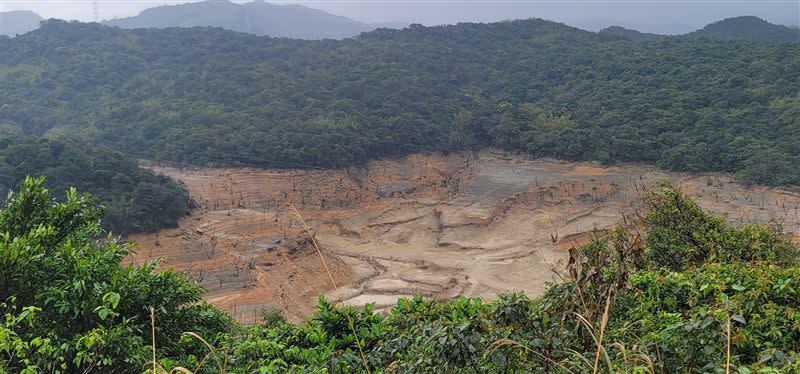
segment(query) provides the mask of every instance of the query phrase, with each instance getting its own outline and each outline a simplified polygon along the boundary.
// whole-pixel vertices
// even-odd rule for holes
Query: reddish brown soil
[[[732,223],[781,219],[789,232],[800,233],[800,194],[793,191],[744,186],[723,175],[692,176],[666,173],[644,166],[605,167],[538,160],[531,161],[484,152],[477,157],[414,155],[401,160],[372,162],[367,168],[334,170],[182,169],[154,166],[150,167],[185,183],[199,207],[177,227],[156,234],[131,236],[131,240],[139,243],[138,252],[130,261],[140,262],[160,257],[168,267],[189,271],[209,290],[205,298],[245,322],[256,320],[261,308],[279,308],[294,322],[312,313],[318,294],[325,294],[329,299],[355,305],[374,302],[379,309],[392,305],[397,298],[418,294],[442,300],[462,295],[492,298],[504,291],[521,290],[533,296],[541,294],[570,245],[588,240],[593,230],[606,228],[634,213],[632,202],[659,179],[668,179],[698,199],[705,208],[727,213]],[[303,214],[316,238],[340,292],[335,292],[318,254],[296,218],[286,209],[291,203]]]

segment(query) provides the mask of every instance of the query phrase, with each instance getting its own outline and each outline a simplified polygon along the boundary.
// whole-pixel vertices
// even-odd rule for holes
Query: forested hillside
[[[800,45],[676,38],[639,41],[617,40],[548,21],[534,20],[428,27],[415,25],[405,30],[378,30],[347,40],[307,41],[261,37],[210,28],[151,30],[122,30],[98,25],[50,21],[39,30],[17,38],[3,40],[0,88],[0,111],[3,121],[28,135],[60,135],[91,144],[108,144],[134,156],[198,164],[285,167],[336,167],[420,151],[443,151],[490,146],[525,151],[531,155],[606,162],[645,161],[673,170],[734,172],[746,180],[769,184],[800,184]]]
[[[800,30],[798,29],[785,26],[772,24],[766,21],[753,16],[742,16],[729,18],[710,24],[700,30],[687,34],[688,37],[700,37],[715,40],[743,40],[761,42],[784,43],[800,43]]]
[[[297,326],[283,321],[279,312],[265,311],[263,323],[248,328],[237,324],[226,315],[199,300],[202,290],[182,273],[156,271],[158,263],[120,267],[120,260],[131,252],[131,246],[92,239],[101,234],[98,211],[87,198],[72,192],[64,203],[54,203],[40,180],[27,179],[0,212],[0,310],[5,322],[0,325],[0,372],[63,372],[168,373],[284,373],[288,372],[341,373],[393,372],[402,373],[796,373],[800,368],[797,343],[800,339],[800,269],[797,265],[798,247],[774,225],[726,226],[724,217],[705,212],[679,191],[665,184],[644,196],[642,217],[596,237],[588,243],[571,249],[563,282],[551,286],[542,297],[532,300],[520,293],[503,294],[494,302],[463,298],[443,303],[416,298],[399,300],[387,315],[374,313],[371,306],[339,308],[321,298],[316,315]]]
[[[104,147],[86,147],[62,140],[45,140],[14,138],[6,138],[0,144],[0,190],[4,196],[28,176],[48,175],[47,185],[55,198],[64,199],[66,191],[72,186],[93,194],[97,202],[106,206],[103,217],[105,229],[109,229],[116,235],[125,235],[132,232],[150,232],[163,228],[177,225],[177,221],[188,213],[190,202],[187,191],[180,185],[165,176],[158,176],[138,166],[136,162],[120,153]]]

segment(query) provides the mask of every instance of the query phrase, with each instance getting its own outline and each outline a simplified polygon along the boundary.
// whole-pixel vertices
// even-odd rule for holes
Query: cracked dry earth
[[[487,152],[476,155],[415,155],[396,161],[375,161],[366,167],[335,170],[185,169],[151,165],[151,169],[183,182],[199,207],[179,223],[179,227],[145,235],[133,235],[128,239],[138,243],[137,254],[128,260],[137,263],[163,257],[164,266],[190,272],[208,290],[205,299],[245,323],[256,322],[263,308],[280,308],[289,321],[298,321],[314,312],[317,296],[324,293],[328,299],[354,305],[375,303],[378,310],[390,307],[400,298],[418,294],[438,300],[463,296],[491,299],[503,291],[520,290],[532,296],[541,295],[570,246],[587,240],[594,230],[602,230],[634,213],[633,201],[658,180],[667,178],[698,200],[705,208],[727,213],[732,223],[781,219],[787,232],[800,233],[800,192],[742,185],[723,175],[687,175],[668,173],[644,166],[599,167],[594,165],[523,159]],[[335,292],[318,254],[298,221],[286,208],[288,203],[296,207],[310,226],[340,292]]]

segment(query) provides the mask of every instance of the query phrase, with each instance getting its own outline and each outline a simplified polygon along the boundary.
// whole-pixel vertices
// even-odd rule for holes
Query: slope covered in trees
[[[781,25],[772,24],[757,17],[751,16],[739,16],[725,19],[708,25],[700,30],[687,34],[688,37],[697,37],[706,38],[714,40],[741,40],[759,42],[784,43],[800,43],[800,29],[793,28]]]
[[[563,282],[551,286],[542,297],[532,300],[521,294],[504,294],[492,303],[464,298],[442,303],[417,298],[400,300],[387,316],[373,313],[370,306],[340,308],[320,299],[318,313],[299,325],[284,323],[279,313],[265,312],[263,324],[245,328],[199,300],[201,290],[180,273],[155,271],[157,263],[120,268],[120,261],[132,247],[94,238],[102,234],[98,221],[100,213],[91,201],[71,190],[64,203],[53,203],[41,180],[27,179],[0,212],[0,311],[5,321],[0,327],[0,372],[102,372],[137,373],[152,367],[151,354],[158,358],[157,372],[180,365],[196,372],[244,373],[329,372],[333,373],[372,372],[422,373],[595,372],[673,373],[682,372],[790,373],[800,370],[797,342],[800,338],[800,268],[797,264],[800,249],[774,225],[726,226],[724,218],[701,210],[694,201],[665,184],[644,196],[642,218],[601,235],[584,245],[571,249]],[[151,332],[151,312],[155,321]]]
[[[544,20],[533,20],[431,27],[414,26],[403,30],[376,30],[353,39],[316,41],[266,38],[209,28],[150,30],[122,30],[98,25],[50,21],[34,33],[3,41],[0,89],[0,112],[5,122],[30,135],[59,134],[88,143],[107,144],[136,156],[200,164],[272,166],[335,167],[419,151],[439,151],[488,146],[525,151],[533,155],[579,160],[652,162],[671,170],[736,172],[746,180],[770,184],[800,184],[800,93],[800,45],[669,38],[650,41],[609,40],[598,35]]]
[[[699,38],[723,41],[743,41],[773,43],[800,43],[800,29],[774,24],[754,16],[740,16],[725,19],[710,24],[701,29],[688,33],[671,37],[678,38],[695,39]],[[617,26],[611,26],[601,30],[597,33],[608,40],[619,39],[638,41],[645,40],[653,40],[671,38],[670,36],[657,34],[645,33]]]
[[[106,206],[103,216],[105,227],[117,235],[125,235],[132,232],[150,232],[166,227],[176,226],[178,220],[187,214],[190,207],[190,201],[186,189],[167,177],[159,176],[138,166],[136,162],[120,153],[104,147],[85,147],[63,140],[40,140],[15,138],[0,143],[0,189],[4,194],[17,188],[18,184],[28,175],[48,175],[47,185],[56,197],[63,200],[65,191],[73,186],[92,193],[98,202]]]

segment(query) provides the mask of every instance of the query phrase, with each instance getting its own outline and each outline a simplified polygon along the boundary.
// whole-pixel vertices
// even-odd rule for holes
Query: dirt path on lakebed
[[[138,244],[132,263],[163,257],[165,266],[190,272],[208,291],[204,298],[244,322],[256,321],[262,308],[279,308],[290,321],[297,321],[313,313],[318,294],[353,305],[373,302],[379,310],[393,305],[398,298],[418,294],[438,300],[466,296],[490,299],[505,291],[520,290],[532,296],[541,294],[570,246],[588,239],[594,229],[603,230],[634,211],[632,202],[659,179],[668,179],[699,200],[705,208],[727,213],[733,223],[781,219],[787,232],[800,233],[800,193],[786,190],[744,186],[723,175],[681,175],[642,166],[601,167],[587,164],[522,159],[483,152],[477,156],[414,155],[397,161],[374,161],[365,168],[330,170],[276,170],[241,168],[215,169],[181,169],[154,165],[150,168],[183,182],[199,206],[175,228],[128,238]],[[318,255],[286,206],[289,202],[298,208],[312,228],[341,292],[334,292]]]

